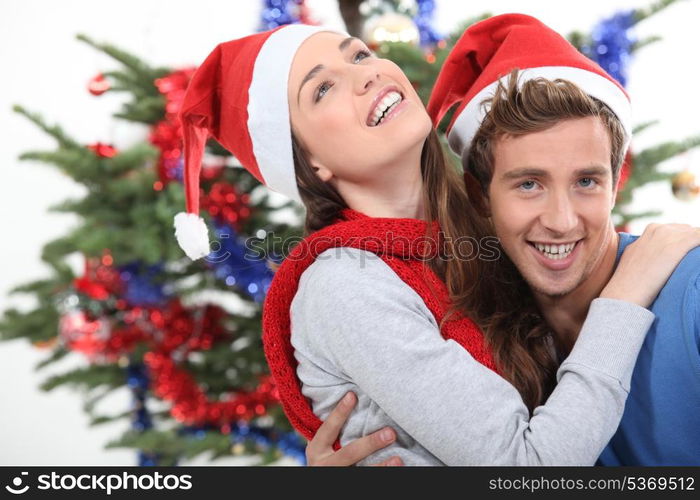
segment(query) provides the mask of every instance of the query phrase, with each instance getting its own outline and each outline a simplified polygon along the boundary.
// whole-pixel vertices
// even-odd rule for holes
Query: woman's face
[[[300,47],[295,55],[289,74],[288,99],[292,131],[307,153],[320,178],[325,181],[340,180],[358,185],[379,181],[383,174],[389,175],[399,173],[396,169],[406,165],[419,166],[422,146],[432,126],[429,116],[410,82],[398,66],[391,61],[375,57],[361,40],[330,32],[320,32],[309,37]]]

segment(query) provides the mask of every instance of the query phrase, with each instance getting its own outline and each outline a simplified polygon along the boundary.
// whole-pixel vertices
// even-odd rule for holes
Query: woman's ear
[[[315,157],[308,152],[308,148],[306,147],[301,139],[299,134],[295,132],[292,126],[292,145],[294,150],[300,157],[305,158],[305,162],[312,168],[321,181],[328,182],[333,176],[331,171],[321,163],[314,158]]]
[[[481,184],[479,182],[468,169],[465,169],[464,174],[464,180],[467,193],[477,213],[483,217],[491,217],[491,212],[488,197],[482,188]]]
[[[317,176],[324,182],[328,182],[333,178],[333,174],[328,168],[312,159],[310,163]]]

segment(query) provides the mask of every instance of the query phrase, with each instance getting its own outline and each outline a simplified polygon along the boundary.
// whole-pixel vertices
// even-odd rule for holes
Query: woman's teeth
[[[556,245],[533,243],[534,246],[546,257],[553,260],[559,260],[564,259],[569,256],[575,247],[577,242],[572,243]]]
[[[371,122],[371,126],[375,126],[379,124],[384,118],[397,104],[402,101],[401,94],[395,91],[391,91],[378,103],[374,111]]]

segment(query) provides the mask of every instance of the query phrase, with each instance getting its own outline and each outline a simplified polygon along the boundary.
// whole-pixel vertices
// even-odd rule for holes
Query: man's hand
[[[353,465],[378,450],[394,442],[396,438],[395,431],[389,427],[384,428],[369,435],[355,440],[337,451],[333,451],[333,445],[357,401],[354,393],[348,392],[333,410],[309,443],[306,449],[307,462],[309,466],[348,466]],[[404,464],[399,457],[395,456],[375,465],[380,466],[400,466]]]

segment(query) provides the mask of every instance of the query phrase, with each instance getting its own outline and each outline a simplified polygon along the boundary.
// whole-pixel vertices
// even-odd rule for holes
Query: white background
[[[86,82],[99,71],[117,68],[115,62],[75,39],[77,32],[118,46],[156,65],[182,66],[199,64],[217,43],[249,34],[257,28],[262,1],[256,0],[237,1],[127,0],[116,2],[78,0],[1,0],[0,5],[0,59],[3,77],[0,81],[0,222],[2,230],[2,271],[0,275],[0,311],[11,305],[27,308],[33,304],[25,297],[10,297],[6,294],[12,286],[45,276],[47,269],[39,260],[43,244],[67,232],[76,220],[70,216],[46,213],[49,206],[70,197],[81,196],[82,188],[50,166],[16,160],[26,150],[54,148],[54,141],[10,109],[15,102],[41,114],[51,123],[59,123],[69,135],[84,143],[109,142],[121,148],[144,137],[145,129],[111,119],[124,97],[107,94],[96,99],[85,90]],[[47,354],[20,341],[0,344],[0,464],[134,465],[136,455],[128,450],[102,450],[103,444],[121,433],[126,422],[88,429],[79,394],[66,388],[43,394],[36,388],[48,373],[35,374],[32,367]],[[631,67],[628,88],[635,107],[635,124],[656,118],[662,122],[632,143],[637,151],[649,145],[699,134],[697,89],[700,5],[696,0],[687,0],[637,27],[639,37],[657,33],[665,40],[640,51]],[[640,0],[580,1],[576,2],[497,0],[485,2],[437,0],[436,28],[447,33],[460,21],[483,13],[521,12],[534,15],[564,35],[574,29],[588,31],[597,21],[622,9],[647,6]],[[640,189],[634,205],[641,210],[659,207],[665,214],[655,220],[700,224],[700,199],[688,204],[672,198],[668,183]],[[337,27],[343,27],[334,0],[307,0],[318,21]],[[689,168],[700,178],[700,152],[694,152],[663,165],[670,170]],[[110,400],[107,410],[120,411],[129,407],[130,397],[125,391]],[[60,371],[84,362],[77,356],[55,367]],[[640,232],[648,220],[632,225],[633,232]]]

